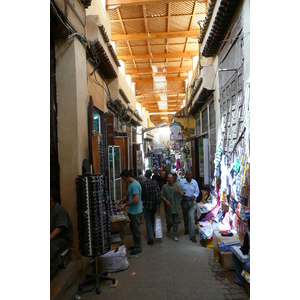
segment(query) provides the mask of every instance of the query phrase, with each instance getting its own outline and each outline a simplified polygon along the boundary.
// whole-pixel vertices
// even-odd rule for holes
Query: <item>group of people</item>
[[[130,170],[123,170],[120,175],[123,181],[128,184],[127,193],[120,199],[116,201],[116,205],[124,201],[120,207],[121,210],[128,208],[127,212],[130,220],[130,229],[132,233],[134,245],[129,248],[131,256],[142,252],[140,224],[143,210],[146,223],[146,228],[148,240],[147,245],[154,245],[154,228],[155,214],[161,211],[161,203],[163,200],[166,220],[167,231],[169,236],[172,228],[172,237],[174,241],[178,242],[178,226],[180,214],[182,208],[184,224],[184,235],[189,235],[191,241],[196,243],[195,232],[195,224],[194,213],[196,209],[196,200],[199,194],[198,183],[192,178],[192,174],[190,170],[186,171],[185,178],[180,181],[177,180],[177,174],[168,173],[167,181],[160,190],[159,184],[152,175],[152,171],[148,169],[143,177],[139,176],[139,181],[134,178]],[[58,196],[54,188],[50,192],[50,278],[54,277],[58,266],[61,262],[61,252],[71,246],[73,238],[73,232],[72,223],[67,212],[58,202]],[[241,275],[242,270],[244,269],[250,272],[250,260],[242,264],[236,255],[232,252],[232,257],[236,271],[234,282],[239,285],[245,285],[245,280]],[[241,250],[244,255],[250,253],[250,217],[248,220],[248,229]],[[207,188],[201,189],[201,201],[206,202],[211,197]]]
[[[120,209],[123,210],[127,207],[127,211],[130,222],[130,229],[132,233],[134,245],[129,248],[131,256],[142,252],[140,222],[144,206],[144,217],[146,222],[147,238],[147,245],[154,245],[154,228],[155,214],[161,210],[161,203],[163,200],[166,220],[167,232],[170,237],[172,230],[172,237],[174,241],[178,242],[178,226],[180,215],[180,208],[182,210],[184,225],[184,235],[189,235],[191,241],[196,243],[195,230],[195,222],[194,215],[196,208],[196,200],[199,194],[199,190],[198,183],[192,178],[192,174],[190,170],[186,170],[185,178],[180,181],[177,180],[177,174],[168,173],[167,182],[160,187],[159,184],[151,170],[146,170],[145,179],[140,172],[138,180],[134,178],[130,170],[123,170],[120,175],[123,181],[128,184],[127,193],[120,199],[116,201],[117,206],[122,202]]]

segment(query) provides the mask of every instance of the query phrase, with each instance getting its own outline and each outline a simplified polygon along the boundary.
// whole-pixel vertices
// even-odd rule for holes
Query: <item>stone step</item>
[[[65,297],[68,295],[72,295],[78,291],[74,290],[76,291],[70,291],[70,289],[78,289],[78,285],[77,282],[79,274],[81,270],[81,260],[72,260],[69,264],[66,269],[59,269],[50,284],[50,300],[69,300]]]

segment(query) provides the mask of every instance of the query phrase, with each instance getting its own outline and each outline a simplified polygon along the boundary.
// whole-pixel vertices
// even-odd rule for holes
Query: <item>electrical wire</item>
[[[105,91],[110,101],[111,99],[112,101],[110,91],[105,80],[101,77],[106,85],[107,89],[107,91],[104,86],[98,82],[96,75],[96,71],[100,71],[101,72],[100,70],[96,68],[90,75],[94,75],[95,80],[93,81],[97,84],[101,87],[102,87],[104,91]]]
[[[226,39],[219,42],[221,43],[225,42],[230,41],[232,42],[241,37],[245,37],[251,33],[250,32],[243,34],[242,34],[230,39]]]

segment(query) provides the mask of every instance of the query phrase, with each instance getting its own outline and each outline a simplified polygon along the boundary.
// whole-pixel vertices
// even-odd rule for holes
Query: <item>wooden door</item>
[[[115,146],[119,146],[120,148],[121,167],[121,171],[125,169],[129,169],[128,166],[128,155],[129,157],[128,150],[128,140],[127,136],[123,136],[125,137],[115,137],[114,142]],[[122,192],[123,194],[126,193],[127,189],[126,185],[122,180]]]

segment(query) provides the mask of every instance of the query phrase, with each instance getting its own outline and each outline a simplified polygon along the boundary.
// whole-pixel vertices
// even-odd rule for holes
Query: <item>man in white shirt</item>
[[[199,194],[199,189],[198,184],[196,180],[192,179],[192,174],[190,170],[188,170],[187,169],[185,178],[180,181],[179,185],[182,190],[180,193],[181,197],[182,196],[181,200],[181,204],[183,215],[185,232],[184,233],[185,235],[189,234],[190,238],[191,241],[195,243],[197,242],[195,236],[195,222],[194,215],[196,208],[196,200]]]

